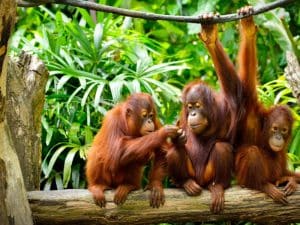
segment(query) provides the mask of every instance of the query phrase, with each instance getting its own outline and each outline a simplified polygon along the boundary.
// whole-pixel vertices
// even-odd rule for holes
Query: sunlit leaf
[[[125,82],[126,87],[128,88],[130,93],[137,93],[141,92],[141,90],[140,81],[136,79],[133,79],[135,80]]]
[[[79,43],[81,48],[82,47],[86,53],[93,55],[94,53],[94,52],[93,48],[92,48],[89,40],[83,31],[82,27],[80,27],[77,23],[73,22],[72,23],[68,23],[67,26],[69,30],[74,36],[74,37]]]
[[[72,102],[74,97],[83,89],[81,85],[80,87],[79,87],[76,89],[75,90],[70,96],[67,102],[67,106],[68,105]]]
[[[77,9],[80,13],[81,14],[83,19],[87,22],[90,27],[94,27],[95,25],[95,24],[91,16],[91,15],[88,10],[81,8],[77,8]]]
[[[165,32],[176,34],[176,35],[181,36],[185,35],[184,31],[178,27],[174,25],[175,24],[168,21],[160,20],[158,21],[157,21],[161,26],[165,28]]]
[[[146,92],[150,94],[152,97],[155,103],[159,108],[160,106],[161,108],[162,104],[159,99],[156,93],[149,83],[147,81],[141,80],[140,81],[143,85],[143,86],[146,90]]]
[[[78,123],[72,123],[71,127],[69,131],[69,142],[71,143],[80,144],[80,140],[79,139],[78,134],[80,131],[80,126],[82,126]]]
[[[48,177],[50,174],[56,161],[60,155],[64,150],[68,148],[68,146],[66,145],[59,147],[54,153],[51,158],[48,165],[47,169],[45,171],[45,177]]]
[[[57,86],[58,89],[61,89],[68,81],[71,77],[66,75],[62,77],[61,77]]]
[[[99,49],[100,47],[103,35],[103,25],[98,23],[95,28],[94,35],[94,44],[96,49]]]
[[[122,81],[116,80],[112,80],[114,81],[109,82],[109,86],[111,91],[112,97],[114,102],[118,102],[120,100],[121,96],[122,89],[123,87],[124,81],[120,80]]]
[[[101,100],[101,97],[105,84],[102,84],[98,85],[95,96],[94,103],[94,107],[97,107],[99,104]]]
[[[51,188],[52,183],[55,177],[54,175],[53,175],[49,177],[46,182],[44,186],[43,190],[46,191],[50,190]]]
[[[213,0],[209,1],[205,0],[199,0],[198,3],[198,8],[196,12],[192,14],[194,15],[192,16],[198,16],[204,13],[212,12],[216,12],[216,6],[219,1],[220,0]],[[188,34],[197,34],[200,32],[200,28],[201,28],[200,24],[190,23],[187,24],[188,28]]]
[[[68,64],[73,67],[73,60],[65,50],[61,48],[60,51],[60,56],[63,57]]]
[[[94,89],[97,85],[97,83],[94,83],[90,85],[85,92],[82,98],[81,103],[82,108],[86,103],[89,96],[93,88]]]
[[[90,126],[85,126],[84,130],[85,134],[85,143],[88,144],[92,143],[94,136]]]
[[[55,181],[56,187],[58,190],[62,190],[63,188],[63,183],[62,179],[61,174],[57,173],[55,175]]]
[[[48,147],[52,139],[53,133],[53,128],[49,128],[48,130],[47,128],[46,142],[45,142]]]
[[[68,153],[66,157],[64,162],[63,179],[63,185],[65,189],[68,185],[71,175],[72,165],[74,158],[76,154],[79,150],[79,149],[80,148],[76,147],[72,149],[68,152]]]

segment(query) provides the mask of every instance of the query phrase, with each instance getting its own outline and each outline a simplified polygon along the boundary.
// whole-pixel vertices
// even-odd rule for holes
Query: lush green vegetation
[[[46,101],[42,120],[43,128],[42,189],[56,189],[85,187],[84,170],[85,158],[93,137],[101,125],[101,121],[107,110],[130,93],[141,91],[151,93],[159,110],[161,120],[165,123],[175,123],[180,107],[180,89],[191,80],[201,78],[218,90],[218,85],[210,57],[204,47],[198,39],[199,25],[160,21],[147,21],[98,12],[96,22],[87,10],[59,5],[49,5],[26,9],[19,9],[19,18],[11,45],[11,54],[17,54],[22,50],[30,51],[39,56],[46,64],[50,72],[50,76],[46,89]],[[261,100],[267,105],[278,103],[287,104],[292,108],[296,121],[289,153],[291,169],[300,168],[300,108],[284,80],[283,71],[286,64],[285,50],[293,50],[299,58],[299,35],[300,25],[299,2],[298,6],[292,5],[284,9],[279,9],[254,17],[259,27],[258,42],[259,70],[261,85],[259,89]],[[264,2],[259,0],[239,1],[202,0],[194,1],[189,0],[179,1],[172,0],[166,1],[111,1],[100,0],[101,3],[138,10],[165,14],[194,15],[209,11],[218,11],[222,14],[235,12],[238,8],[249,3],[255,5]],[[238,48],[238,36],[237,21],[220,25],[220,38],[231,58],[235,60]]]

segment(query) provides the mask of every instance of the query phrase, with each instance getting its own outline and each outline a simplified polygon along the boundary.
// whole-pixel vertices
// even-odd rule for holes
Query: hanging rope
[[[238,15],[237,13],[222,15],[218,17],[216,16],[212,19],[208,21],[198,16],[179,16],[158,14],[138,11],[114,7],[87,1],[79,0],[40,0],[30,1],[18,0],[18,6],[23,7],[33,7],[48,3],[57,4],[62,4],[67,5],[93,10],[116,14],[130,17],[147,19],[148,20],[164,20],[181,22],[196,23],[204,23],[202,22],[211,23],[221,23],[238,20],[247,16],[242,15]],[[254,8],[253,15],[257,15],[276,8],[285,6],[290,3],[297,1],[295,0],[278,0],[273,2],[255,7]]]

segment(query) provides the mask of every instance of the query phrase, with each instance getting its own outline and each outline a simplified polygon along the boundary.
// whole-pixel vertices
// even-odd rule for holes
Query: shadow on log
[[[210,201],[210,194],[205,190],[200,196],[194,197],[187,196],[182,190],[176,189],[165,189],[166,201],[164,206],[158,209],[154,209],[150,207],[148,198],[149,192],[138,191],[131,193],[123,206],[116,206],[113,202],[113,191],[106,191],[107,206],[104,210],[94,204],[91,194],[86,190],[39,191],[28,192],[28,197],[31,207],[35,224],[46,224],[57,225],[70,224],[74,225],[123,224],[154,224],[162,222],[230,221],[249,221],[261,223],[278,224],[300,221],[300,185],[297,191],[293,195],[288,197],[289,204],[285,206],[276,203],[264,194],[257,191],[253,191],[236,187],[228,189],[225,193],[225,209],[223,213],[217,215],[211,213],[209,209]]]

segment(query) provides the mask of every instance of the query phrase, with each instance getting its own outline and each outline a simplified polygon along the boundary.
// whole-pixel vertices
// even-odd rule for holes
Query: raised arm
[[[247,91],[246,95],[250,98],[249,100],[253,101],[257,101],[256,81],[257,79],[257,67],[256,44],[256,31],[257,29],[252,16],[250,16],[240,20],[240,36],[241,40],[240,45],[238,56],[238,72],[245,91]],[[237,12],[240,14],[246,15],[250,15],[253,11],[252,6],[247,6],[242,8]]]
[[[235,99],[240,96],[241,85],[237,74],[234,66],[232,62],[224,50],[221,43],[218,38],[218,32],[216,24],[202,24],[202,30],[199,36],[205,45],[209,52],[212,58],[215,68],[216,72],[221,84],[221,87],[226,97],[233,98]],[[202,17],[208,19],[213,18],[213,14],[207,14]]]

